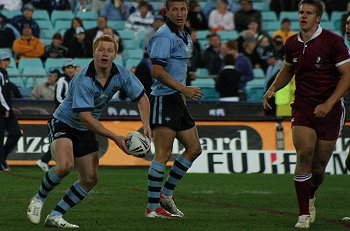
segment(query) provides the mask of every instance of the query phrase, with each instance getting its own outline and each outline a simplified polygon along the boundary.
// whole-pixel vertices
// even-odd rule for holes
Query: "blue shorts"
[[[186,106],[182,97],[179,93],[173,93],[175,94],[160,96],[155,96],[151,95],[150,100],[151,107],[150,120],[150,125],[152,129],[158,126],[165,126],[170,128],[176,131],[182,131],[187,130],[195,126],[195,123]]]
[[[67,138],[71,140],[73,144],[73,151],[74,157],[81,157],[97,151],[99,150],[99,144],[96,138],[96,134],[91,131],[83,131],[75,129],[64,123],[60,121],[54,118],[48,121],[49,139],[51,144],[55,139],[63,138]]]

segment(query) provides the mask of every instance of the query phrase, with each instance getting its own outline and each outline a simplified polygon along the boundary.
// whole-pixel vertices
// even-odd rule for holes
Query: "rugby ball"
[[[145,157],[148,152],[149,152],[151,144],[150,139],[139,132],[135,131],[133,132],[128,133],[127,138],[125,142],[126,146],[131,154],[136,157]]]

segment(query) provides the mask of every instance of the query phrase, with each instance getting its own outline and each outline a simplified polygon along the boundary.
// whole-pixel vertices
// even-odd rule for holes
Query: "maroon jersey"
[[[286,63],[294,66],[294,70],[296,83],[295,98],[295,103],[305,103],[313,105],[317,105],[325,102],[335,90],[336,86],[339,81],[340,77],[337,67],[345,63],[350,61],[350,57],[346,45],[341,37],[332,32],[319,27],[310,40],[304,43],[299,36],[299,34],[296,34],[287,39],[285,46],[286,46]]]

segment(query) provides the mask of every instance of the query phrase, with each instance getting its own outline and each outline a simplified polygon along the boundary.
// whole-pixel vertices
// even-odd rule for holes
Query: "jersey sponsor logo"
[[[297,63],[298,59],[297,61],[298,58],[293,58],[293,63]]]
[[[54,137],[57,138],[66,134],[65,132],[58,132],[54,134]]]
[[[320,68],[322,65],[321,61],[322,61],[321,57],[319,55],[316,59],[315,67],[318,68]]]
[[[165,121],[169,122],[171,119],[170,117],[165,117]]]

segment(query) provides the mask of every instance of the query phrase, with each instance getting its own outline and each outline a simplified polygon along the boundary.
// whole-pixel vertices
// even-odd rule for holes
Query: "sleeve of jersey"
[[[336,67],[337,67],[345,63],[350,62],[350,56],[347,48],[342,38],[340,37],[336,37],[336,39],[331,50],[332,52],[332,58],[334,62]]]
[[[171,42],[169,38],[160,36],[157,36],[153,38],[152,41],[150,48],[151,48],[150,54],[150,58],[152,62],[152,64],[155,64],[163,66],[167,66],[167,61],[170,56],[171,46]]]
[[[137,77],[132,73],[128,71],[127,74],[123,75],[126,77],[126,81],[124,81],[124,83],[123,87],[126,92],[128,96],[133,102],[137,102],[144,94],[144,87]]]
[[[91,88],[91,83],[89,78],[85,78],[81,81],[75,83],[75,86],[73,86],[72,97],[72,106],[73,112],[93,111],[94,107],[94,96],[93,92]]]

